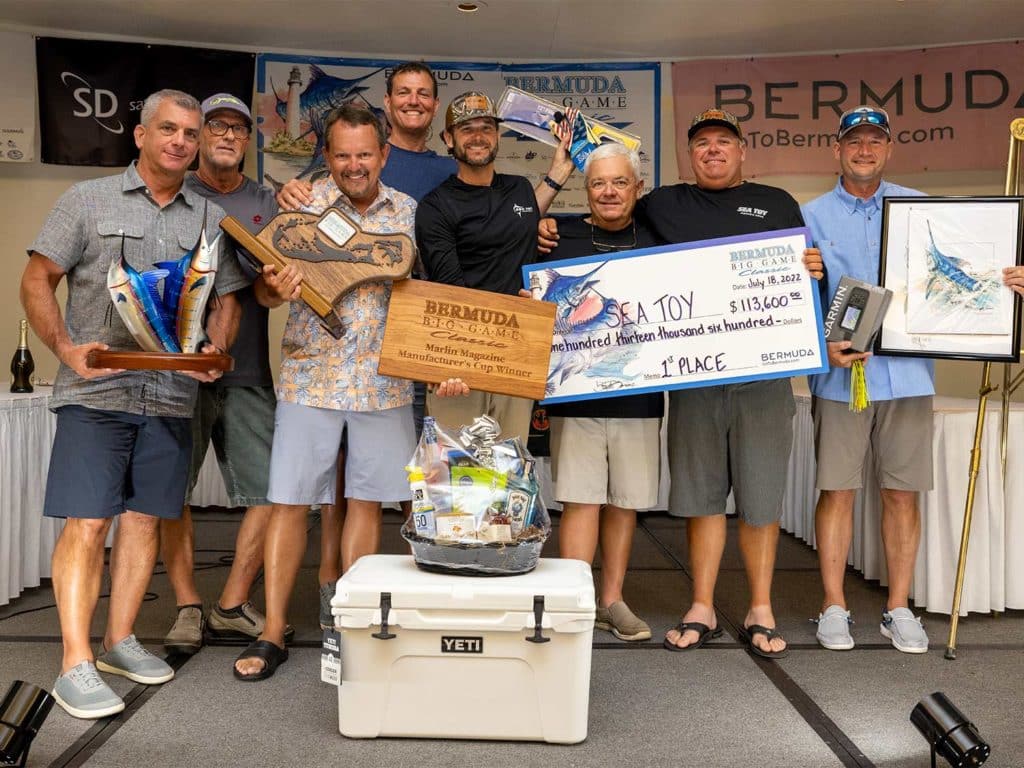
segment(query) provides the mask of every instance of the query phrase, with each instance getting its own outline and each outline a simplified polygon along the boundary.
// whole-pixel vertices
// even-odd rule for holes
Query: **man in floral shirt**
[[[390,282],[368,282],[347,293],[336,308],[345,328],[342,338],[334,339],[322,326],[318,317],[304,304],[296,300],[301,277],[291,265],[267,279],[279,302],[293,300],[282,342],[282,358],[268,496],[274,507],[267,533],[264,557],[267,617],[265,631],[235,662],[235,676],[246,681],[268,678],[287,657],[284,641],[287,605],[306,546],[306,515],[311,504],[334,504],[337,455],[343,434],[348,433],[345,478],[347,509],[341,545],[343,571],[361,556],[378,551],[382,500],[407,500],[411,496],[403,467],[415,446],[412,409],[413,382],[379,375],[377,368],[391,288]],[[416,203],[412,198],[379,182],[389,149],[382,126],[369,110],[349,103],[331,112],[325,120],[325,155],[331,175],[315,183],[308,212],[320,213],[333,205],[368,232],[395,232],[412,236]]]

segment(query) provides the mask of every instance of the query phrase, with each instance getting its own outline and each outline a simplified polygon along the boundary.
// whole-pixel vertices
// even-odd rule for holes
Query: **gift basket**
[[[422,437],[407,468],[412,496],[411,515],[400,530],[410,544],[417,564],[423,570],[472,575],[509,575],[525,573],[535,568],[551,525],[535,471],[535,461],[518,438],[499,440],[500,426],[493,418],[481,416],[452,436],[443,431],[430,416],[424,418]]]

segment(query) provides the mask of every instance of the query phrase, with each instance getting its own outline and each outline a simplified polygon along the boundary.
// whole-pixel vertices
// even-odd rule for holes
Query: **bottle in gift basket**
[[[421,536],[429,538],[434,538],[436,534],[436,528],[434,516],[435,511],[429,495],[423,471],[419,466],[406,466],[412,499],[411,504],[411,512],[416,533]]]
[[[429,489],[431,502],[439,515],[448,514],[451,510],[450,468],[443,449],[438,439],[436,422],[433,417],[424,416],[421,435],[422,459],[422,470],[424,479]]]
[[[28,348],[27,337],[28,325],[26,319],[21,319],[19,325],[19,344],[12,358],[10,369],[13,378],[10,389],[11,393],[33,393],[33,386],[31,382],[31,376],[34,371],[34,363],[31,353]]]

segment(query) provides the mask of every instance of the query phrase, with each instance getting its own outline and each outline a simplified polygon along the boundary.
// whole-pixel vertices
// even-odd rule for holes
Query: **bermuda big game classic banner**
[[[90,40],[38,38],[36,42],[42,162],[71,165],[126,166],[139,154],[132,137],[144,100],[150,94],[165,87],[182,90],[201,100],[214,93],[229,92],[248,102],[252,93],[255,57],[252,53],[219,51],[198,48]]]
[[[672,64],[676,138],[683,148],[692,115],[713,104],[730,111],[739,118],[748,141],[744,170],[747,176],[784,173],[834,173],[835,159],[829,149],[841,112],[863,103],[884,107],[890,114],[896,148],[889,168],[895,173],[939,170],[1004,169],[1009,142],[1009,123],[1024,114],[1024,51],[1014,42],[938,48],[776,58],[684,61]],[[681,177],[693,178],[685,151],[678,157]]]
[[[443,156],[447,150],[441,138],[445,109],[452,98],[469,89],[485,92],[496,102],[508,84],[565,106],[571,106],[641,137],[642,174],[648,189],[659,183],[660,68],[656,63],[516,64],[428,61],[438,80],[440,105],[427,146]],[[351,100],[370,106],[382,116],[387,74],[401,60],[370,60],[261,54],[257,70],[259,174],[268,183],[276,186],[294,177],[313,178],[326,172],[322,161],[320,119],[329,109]],[[500,172],[520,174],[537,183],[549,167],[552,148],[509,130],[501,131],[497,167]],[[586,212],[587,208],[581,175],[576,172],[551,206],[551,213]]]

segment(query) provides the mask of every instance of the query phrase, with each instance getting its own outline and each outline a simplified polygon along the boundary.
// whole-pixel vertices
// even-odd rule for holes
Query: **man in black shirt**
[[[492,101],[485,94],[471,91],[454,98],[447,109],[443,138],[457,164],[457,172],[424,197],[417,209],[415,230],[419,253],[430,281],[515,295],[521,286],[521,267],[536,260],[536,233],[540,215],[544,213],[574,168],[568,153],[571,120],[562,121],[559,128],[560,143],[547,176],[533,189],[525,177],[496,173],[494,165],[498,147],[498,121]],[[476,391],[465,398],[440,398],[428,394],[427,409],[444,427],[455,428],[484,413],[493,417],[502,425],[503,437],[519,436],[525,446],[528,434],[533,401]]]
[[[686,517],[694,583],[693,602],[680,623],[666,634],[665,645],[671,650],[694,649],[719,633],[714,607],[714,590],[726,539],[725,500],[732,489],[739,518],[739,541],[751,592],[750,604],[743,623],[745,638],[752,653],[775,659],[787,653],[787,644],[776,629],[770,594],[792,434],[792,419],[795,409],[788,378],[671,391],[669,402],[669,457],[672,487],[669,507]],[[782,189],[744,181],[741,173],[746,146],[737,118],[724,110],[710,109],[695,116],[688,131],[688,151],[697,185],[679,184],[654,190],[638,206],[656,235],[666,243],[688,242],[804,226],[797,202]]]
[[[595,626],[630,642],[650,639],[651,628],[631,611],[623,599],[622,591],[636,524],[636,509],[653,507],[658,499],[660,448],[660,421],[664,408],[664,396],[661,392],[549,405],[546,410],[551,418],[552,470],[555,482],[555,497],[563,506],[560,528],[560,557],[592,562],[600,540],[602,569]],[[657,244],[648,230],[633,218],[633,211],[643,186],[637,153],[616,142],[602,145],[589,156],[585,165],[586,187],[591,214],[561,220],[558,259],[647,247]]]
[[[787,653],[786,642],[776,630],[770,595],[776,548],[792,438],[793,398],[788,378],[671,391],[669,401],[669,456],[672,485],[670,508],[686,516],[694,587],[693,602],[680,623],[667,633],[664,643],[669,650],[691,650],[720,635],[714,608],[714,591],[726,539],[725,501],[732,489],[739,515],[739,542],[750,584],[751,602],[743,623],[745,639],[753,653],[775,659]],[[797,202],[782,189],[743,181],[742,166],[746,146],[737,117],[721,109],[708,109],[694,117],[689,129],[687,149],[697,184],[682,183],[654,190],[639,201],[635,215],[662,243],[682,243],[804,226]],[[804,263],[813,278],[824,274],[819,250],[811,248],[804,251]],[[557,235],[547,220],[540,230],[541,247],[553,245]]]

